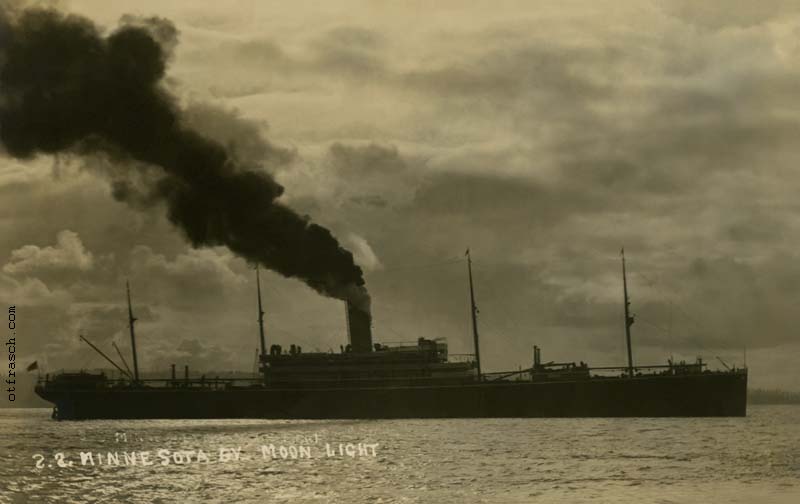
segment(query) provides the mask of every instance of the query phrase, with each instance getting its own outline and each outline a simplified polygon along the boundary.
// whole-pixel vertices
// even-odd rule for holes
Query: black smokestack
[[[168,20],[125,18],[126,23],[104,37],[88,19],[51,10],[35,10],[0,12],[0,141],[10,156],[28,158],[40,153],[104,154],[130,169],[158,167],[158,177],[147,186],[147,201],[165,203],[169,220],[182,230],[194,246],[224,246],[247,259],[289,277],[298,278],[322,294],[349,301],[369,313],[369,300],[361,270],[354,262],[353,255],[342,247],[329,231],[276,201],[284,189],[260,167],[242,165],[222,146],[187,127],[175,99],[161,86],[170,49],[176,42],[177,31]],[[116,190],[114,196],[133,204],[127,190]]]
[[[348,342],[354,352],[372,352],[371,317],[369,313],[349,302],[346,302],[346,309],[348,336]]]

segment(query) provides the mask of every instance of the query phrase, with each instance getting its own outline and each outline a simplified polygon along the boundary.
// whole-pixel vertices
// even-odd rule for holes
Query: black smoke
[[[105,154],[131,170],[158,168],[158,177],[149,177],[148,201],[165,203],[169,220],[182,230],[194,247],[223,245],[241,256],[288,277],[298,278],[320,293],[369,307],[362,270],[355,264],[352,253],[342,248],[331,232],[278,202],[284,188],[257,166],[246,166],[219,144],[190,129],[182,119],[181,109],[162,84],[171,50],[177,40],[177,32],[169,21],[156,18],[124,18],[121,26],[105,37],[90,20],[52,10],[32,9],[15,12],[6,9],[0,15],[0,141],[9,155],[24,159],[43,153]],[[131,192],[115,187],[114,196],[137,206],[143,198],[128,198]]]

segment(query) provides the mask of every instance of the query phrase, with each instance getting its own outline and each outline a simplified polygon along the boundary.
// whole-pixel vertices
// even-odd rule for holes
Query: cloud
[[[210,104],[197,102],[191,104],[186,108],[183,118],[189,125],[204,136],[215,140],[225,146],[228,152],[237,162],[252,166],[258,166],[271,170],[289,163],[296,159],[297,154],[295,150],[274,145],[264,135],[268,129],[266,121],[258,122],[245,120],[238,110],[224,108]]]
[[[317,43],[327,46],[341,46],[349,48],[356,48],[364,50],[374,50],[383,48],[387,42],[384,36],[377,32],[366,28],[354,26],[339,26],[328,31],[325,35],[321,37]]]
[[[154,367],[163,369],[167,369],[170,364],[177,364],[180,373],[181,363],[188,363],[190,367],[190,375],[195,376],[216,371],[232,371],[236,366],[236,359],[232,356],[230,351],[218,344],[210,343],[194,338],[184,338],[175,346],[163,349],[163,353],[155,357]],[[240,371],[251,371],[249,370],[240,369]],[[207,378],[213,377],[207,374]]]
[[[583,359],[597,365],[625,362],[618,247],[627,247],[634,312],[634,354],[638,362],[662,363],[670,352],[686,356],[737,353],[743,344],[760,357],[752,379],[797,381],[798,371],[769,369],[771,352],[795,352],[791,302],[800,291],[796,267],[800,236],[797,221],[797,104],[800,23],[795,2],[622,2],[519,6],[509,10],[477,4],[455,10],[436,4],[421,17],[413,8],[361,9],[342,2],[313,13],[290,9],[276,16],[257,6],[247,16],[212,7],[170,7],[183,37],[169,74],[194,126],[275,175],[288,190],[282,201],[326,223],[349,244],[365,269],[374,297],[376,339],[388,341],[445,335],[454,350],[471,351],[463,249],[472,248],[486,365],[495,370],[528,363],[531,343],[543,345],[547,359]],[[97,187],[79,189],[67,170],[58,197],[46,166],[28,174],[0,160],[4,216],[0,224],[13,245],[44,243],[65,226],[77,232],[97,259],[88,275],[99,275],[101,254],[115,253],[107,272],[80,285],[37,276],[49,289],[96,302],[120,293],[126,275],[134,282],[134,302],[153,307],[153,319],[142,323],[142,345],[155,360],[195,337],[203,347],[170,359],[204,358],[211,367],[217,338],[237,348],[238,367],[248,369],[255,336],[253,272],[218,248],[205,255],[187,249],[164,222],[150,215],[135,217]],[[336,347],[345,338],[339,304],[321,300],[294,283],[264,275],[270,336],[284,344],[304,338],[321,348]],[[214,108],[196,108],[197,98],[215,96]],[[52,318],[47,325],[71,328],[65,320]],[[274,144],[262,144],[267,131]]]
[[[368,272],[374,271],[382,268],[383,266],[379,259],[366,239],[351,232],[344,240],[353,252],[358,263]]]
[[[305,161],[279,173],[279,181],[287,187],[287,203],[310,214],[317,215],[330,226],[350,207],[358,208],[353,214],[369,209],[379,212],[389,211],[410,201],[424,176],[424,159],[418,156],[403,156],[396,146],[373,143],[353,143],[335,142],[310,156],[306,154]],[[334,204],[338,209],[334,212],[326,212],[321,207]],[[343,234],[353,231],[353,226],[342,230]]]
[[[82,334],[89,338],[93,343],[109,343],[114,340],[119,344],[129,345],[128,312],[124,287],[116,291],[114,296],[102,302],[72,302],[66,308],[66,315],[69,320],[70,333],[74,335]],[[140,324],[146,324],[159,321],[159,317],[148,305],[138,302],[134,305],[135,315]]]
[[[156,253],[146,246],[137,246],[132,252],[132,270],[148,270],[152,273],[181,277],[186,279],[199,275],[206,279],[213,278],[218,279],[220,284],[233,285],[241,283],[243,280],[240,275],[232,271],[230,264],[236,257],[224,248],[210,248],[190,249],[185,253],[177,255],[174,260],[167,259],[165,255]]]
[[[375,83],[380,84],[388,77],[390,72],[383,54],[385,40],[382,35],[372,30],[349,26],[339,26],[327,31],[321,36],[314,36],[311,41],[295,47],[288,47],[284,40],[277,40],[260,35],[250,38],[234,37],[204,42],[200,47],[186,50],[183,57],[186,64],[204,66],[212,62],[220,70],[213,75],[202,75],[203,79],[209,83],[207,90],[217,99],[240,99],[257,97],[261,95],[281,95],[285,93],[302,93],[320,89],[322,84],[315,81],[323,78],[326,82]],[[185,79],[197,79],[197,73],[192,71]]]
[[[753,2],[746,0],[712,0],[701,2],[697,2],[690,0],[671,0],[657,4],[665,11],[687,22],[704,28],[717,29],[728,27],[748,27],[760,24],[779,17],[800,12],[800,4],[795,0],[765,0],[757,2]]]
[[[470,55],[461,61],[437,67],[412,71],[401,77],[400,84],[412,86],[422,91],[437,93],[446,99],[482,98],[488,105],[515,101],[523,97],[542,101],[535,104],[541,107],[551,106],[566,110],[577,104],[607,96],[611,91],[610,87],[586,71],[595,68],[603,68],[614,63],[618,56],[614,51],[597,48],[535,45],[501,49],[490,49],[475,56]],[[545,103],[547,99],[561,99],[556,102]],[[570,97],[572,101],[562,100]],[[559,109],[552,108],[553,113]]]
[[[213,248],[189,249],[171,259],[165,255],[155,252],[149,246],[139,245],[132,250],[130,268],[133,284],[137,287],[138,297],[148,303],[166,304],[174,308],[196,308],[201,304],[218,304],[226,292],[235,292],[248,283],[248,279],[238,272],[234,265],[243,262],[225,248]],[[193,293],[188,297],[185,293]]]
[[[401,205],[411,199],[420,182],[419,178],[424,176],[423,160],[402,156],[396,146],[372,143],[362,144],[347,144],[336,142],[329,147],[322,167],[333,180],[339,200],[378,209],[393,205]]]
[[[345,76],[361,81],[366,81],[383,78],[386,68],[383,57],[380,52],[386,42],[383,36],[374,31],[359,27],[345,26],[340,26],[329,31],[311,45],[316,53],[313,65],[338,77]]]
[[[16,190],[23,186],[37,183],[52,176],[58,163],[51,162],[45,158],[40,158],[33,162],[29,162],[25,163],[3,156],[0,150],[0,191]]]
[[[0,293],[5,300],[14,305],[30,307],[33,306],[60,306],[73,301],[73,296],[66,290],[48,287],[43,281],[37,278],[26,277],[22,279],[18,279],[4,274],[0,274]]]
[[[369,207],[373,207],[379,209],[385,208],[388,204],[387,200],[383,197],[379,195],[372,194],[370,195],[355,195],[350,197],[349,201],[356,205],[361,205]]]
[[[180,61],[188,65],[202,67],[212,62],[220,70],[212,75],[189,72],[185,75],[177,73],[190,83],[200,77],[208,84],[204,92],[208,92],[216,99],[240,98],[270,93],[281,90],[283,80],[299,70],[296,63],[285,52],[279,43],[272,40],[260,38],[241,40],[237,37],[233,40],[226,38],[220,40],[214,39],[194,48],[185,48]]]
[[[73,270],[86,271],[91,269],[94,264],[94,258],[91,252],[87,251],[77,233],[68,230],[58,232],[56,244],[52,246],[40,247],[36,245],[27,245],[12,251],[10,259],[3,267],[3,271],[10,274],[28,273],[43,270]]]
[[[395,146],[385,146],[372,143],[361,146],[348,145],[337,142],[330,146],[329,153],[332,168],[343,175],[391,175],[399,172],[403,172],[406,168],[406,163],[400,156],[398,150]]]

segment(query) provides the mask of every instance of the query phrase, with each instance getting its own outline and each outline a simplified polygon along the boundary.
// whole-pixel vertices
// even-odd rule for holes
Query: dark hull
[[[745,416],[747,380],[746,373],[715,373],[695,375],[597,379],[544,383],[522,382],[482,383],[442,386],[368,387],[302,389],[246,388],[221,390],[168,388],[104,388],[93,390],[51,390],[37,387],[37,393],[57,407],[58,419],[214,418],[332,419],[355,418],[471,418],[494,417],[666,417]]]

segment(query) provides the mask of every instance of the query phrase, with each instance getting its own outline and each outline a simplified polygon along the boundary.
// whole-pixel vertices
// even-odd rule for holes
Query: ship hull
[[[222,390],[172,387],[134,388],[101,388],[93,390],[49,390],[37,387],[37,394],[55,405],[58,419],[120,419],[245,418],[299,419],[556,417],[683,417],[746,416],[747,377],[746,373],[598,379],[557,382],[501,382],[435,386],[319,388],[311,389],[283,388],[230,388]]]

